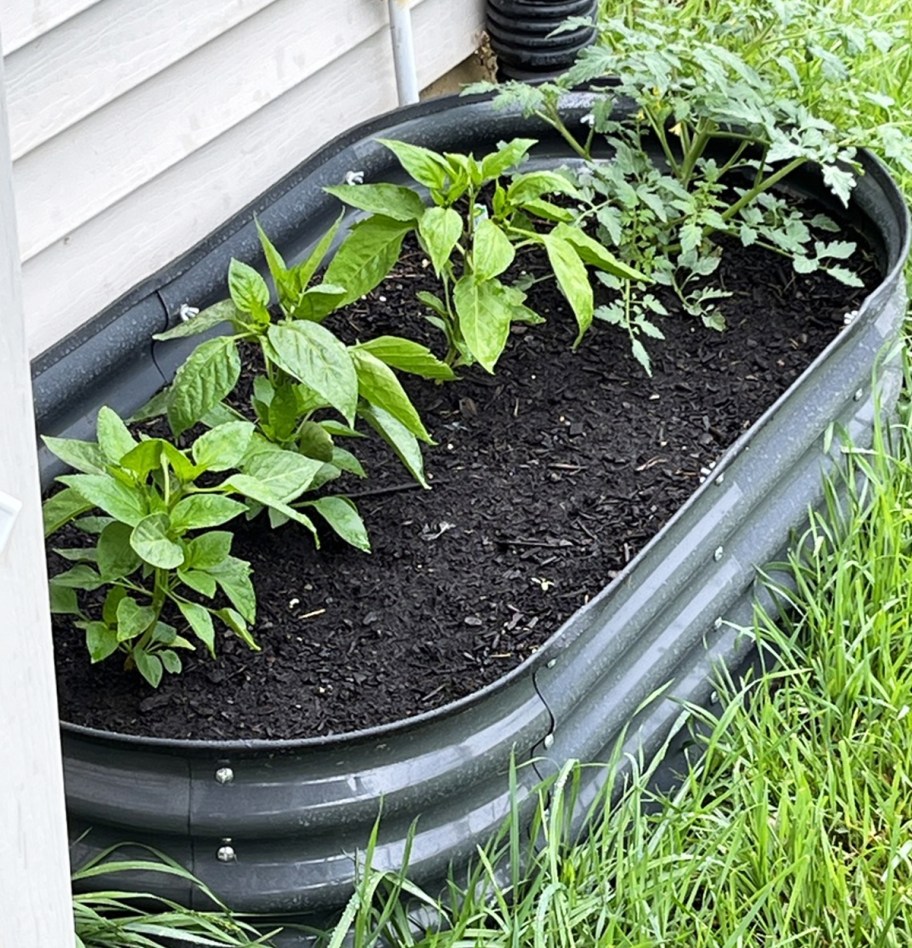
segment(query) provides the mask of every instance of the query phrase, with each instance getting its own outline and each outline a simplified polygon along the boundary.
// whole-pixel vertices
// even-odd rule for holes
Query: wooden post
[[[23,318],[20,267],[12,184],[7,112],[2,62],[0,57],[0,911],[2,944],[69,948],[74,944],[56,695],[42,532],[33,406]]]

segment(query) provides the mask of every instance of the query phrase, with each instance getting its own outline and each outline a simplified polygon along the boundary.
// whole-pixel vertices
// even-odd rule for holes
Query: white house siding
[[[397,105],[386,0],[71,0],[3,0],[1,13],[29,351],[35,356],[193,244],[325,142],[348,127]],[[483,25],[483,0],[418,0],[411,5],[420,86],[426,86],[473,52]]]

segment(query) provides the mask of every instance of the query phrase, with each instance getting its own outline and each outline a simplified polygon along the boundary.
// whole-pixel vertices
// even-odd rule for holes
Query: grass
[[[467,883],[452,882],[446,899],[423,893],[400,875],[367,871],[335,930],[322,938],[325,946],[417,945],[426,948],[609,948],[712,948],[808,946],[907,946],[912,942],[912,412],[905,400],[895,423],[880,430],[870,452],[846,448],[846,472],[841,482],[828,485],[826,509],[814,517],[799,550],[771,582],[789,607],[778,619],[758,609],[752,635],[778,656],[778,662],[749,682],[720,682],[720,711],[691,708],[699,753],[674,794],[659,797],[649,787],[654,762],[614,760],[605,765],[620,774],[594,806],[585,840],[570,839],[567,822],[582,769],[572,762],[541,792],[531,847],[514,822],[477,858]],[[793,35],[797,45],[811,32],[822,49],[858,49],[845,75],[828,75],[820,61],[791,57],[807,99],[837,125],[891,126],[912,139],[912,9],[907,2],[793,0],[794,21],[771,28],[771,39]],[[736,46],[756,35],[773,4],[743,0],[684,0],[664,10],[699,33],[715,23],[719,40]],[[153,924],[133,908],[132,896],[98,893],[74,904],[87,933],[114,903],[127,902],[120,924]],[[238,938],[197,944],[253,944],[245,928],[226,934],[214,917],[199,937]],[[440,921],[440,928],[416,935],[401,897]],[[635,18],[643,5],[635,0],[605,0],[602,12]],[[526,860],[509,885],[494,883],[498,870],[521,850]],[[88,946],[160,944],[103,933],[83,941]],[[912,169],[896,159],[893,169],[906,194],[912,194]],[[165,904],[157,921],[178,909]],[[775,44],[758,45],[759,58]]]

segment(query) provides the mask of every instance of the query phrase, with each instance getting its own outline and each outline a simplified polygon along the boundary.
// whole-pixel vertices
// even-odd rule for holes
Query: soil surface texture
[[[345,484],[360,508],[372,540],[373,554],[363,554],[326,534],[319,552],[306,532],[290,524],[270,533],[259,520],[240,527],[232,552],[252,563],[259,604],[255,633],[263,650],[254,653],[226,631],[213,662],[202,649],[186,658],[183,675],[167,676],[156,691],[114,658],[90,667],[80,631],[59,622],[56,631],[60,710],[63,720],[107,730],[175,738],[274,739],[322,736],[378,725],[429,711],[488,685],[529,657],[576,611],[613,579],[694,491],[715,461],[795,379],[842,327],[868,291],[850,289],[823,275],[796,276],[789,261],[758,249],[729,246],[714,280],[732,294],[723,307],[730,325],[723,334],[707,329],[663,298],[673,315],[658,318],[667,342],[648,341],[655,375],[646,377],[619,330],[596,323],[575,352],[573,315],[551,281],[535,285],[532,304],[549,319],[545,326],[516,327],[494,377],[477,368],[460,371],[460,382],[442,384],[402,378],[438,447],[424,451],[431,490],[417,489],[390,450],[374,439],[346,443],[364,462],[370,478]],[[334,318],[333,328],[348,339],[390,333],[429,340],[441,352],[440,339],[426,333],[414,290],[433,289],[419,251],[412,250],[382,287]],[[879,279],[870,265],[866,276],[873,285]]]

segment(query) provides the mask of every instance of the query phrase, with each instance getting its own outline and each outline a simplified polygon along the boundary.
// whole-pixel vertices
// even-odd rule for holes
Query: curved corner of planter
[[[876,415],[896,402],[900,381],[898,361],[884,354],[897,341],[905,304],[902,266],[910,239],[903,200],[881,164],[865,156],[865,173],[853,197],[852,212],[878,252],[883,280],[848,326],[798,380],[728,452],[693,497],[607,588],[565,624],[534,657],[482,692],[437,711],[377,729],[323,739],[280,742],[203,742],[134,738],[64,725],[63,740],[67,802],[73,837],[90,828],[73,850],[73,864],[122,839],[151,844],[178,859],[236,911],[320,915],[342,906],[353,890],[358,864],[379,816],[374,865],[396,870],[410,849],[410,876],[431,887],[467,860],[511,812],[508,771],[515,760],[519,791],[529,807],[539,778],[569,759],[606,761],[621,737],[647,756],[666,740],[684,702],[708,704],[717,661],[734,670],[747,660],[753,643],[737,629],[750,623],[758,568],[781,556],[792,532],[805,525],[808,507],[820,502],[823,476],[836,462],[824,449],[827,428],[840,424],[860,445],[870,441]],[[183,302],[203,307],[221,298],[230,257],[261,261],[252,219],[253,210],[286,259],[300,258],[335,216],[336,203],[320,189],[359,169],[368,180],[397,180],[402,170],[375,137],[399,138],[440,150],[492,147],[506,137],[531,134],[540,140],[538,154],[560,161],[569,157],[556,133],[520,115],[495,112],[488,101],[455,99],[405,108],[353,130],[329,145],[143,288],[115,321],[105,313],[94,323],[113,335],[112,366],[130,366],[129,382],[119,369],[99,401],[95,386],[105,375],[87,337],[71,345],[81,391],[63,390],[68,414],[48,410],[53,434],[89,419],[102,401],[143,403],[179,361],[174,350],[148,344],[150,333],[175,320]],[[188,902],[195,896],[184,882],[149,876],[138,887]],[[64,353],[37,380],[50,394],[68,366]],[[581,812],[598,789],[600,777],[591,769],[578,804]],[[133,338],[137,352],[124,357],[124,340]],[[813,175],[794,184],[814,190]],[[580,115],[589,104],[577,96]]]

